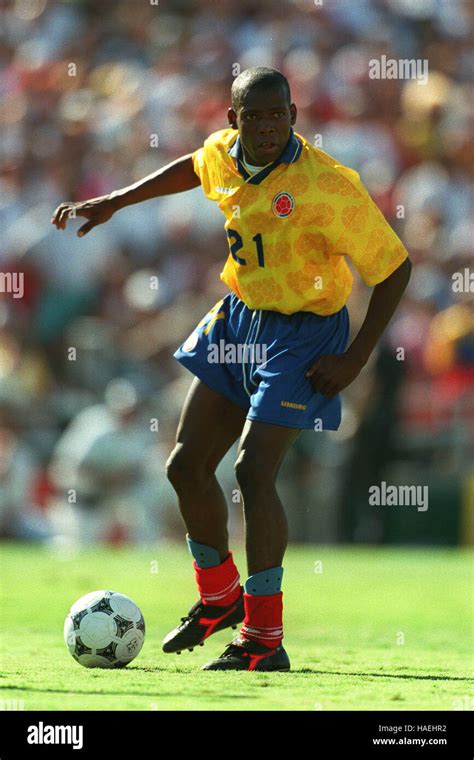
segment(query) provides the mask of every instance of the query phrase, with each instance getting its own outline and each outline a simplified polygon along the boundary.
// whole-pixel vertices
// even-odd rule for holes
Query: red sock
[[[283,610],[282,591],[276,594],[259,596],[244,593],[244,599],[245,617],[240,634],[242,637],[256,641],[268,647],[275,648],[279,646],[283,637],[282,616]]]
[[[195,561],[193,563],[196,580],[202,602],[206,604],[218,606],[228,606],[238,599],[240,592],[240,576],[232,558],[232,552],[229,552],[228,558],[218,566],[207,568],[200,568]]]

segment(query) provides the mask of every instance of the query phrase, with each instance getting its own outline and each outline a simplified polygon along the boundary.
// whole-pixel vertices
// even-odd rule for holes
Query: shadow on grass
[[[106,696],[127,697],[132,696],[160,698],[182,696],[182,691],[159,691],[155,692],[139,691],[114,691],[76,690],[72,691],[65,689],[44,688],[32,687],[8,686],[3,688],[12,691],[59,694],[63,694],[73,696],[81,695],[94,696]],[[220,694],[218,699],[248,699],[248,694],[228,693],[226,694]]]
[[[406,679],[435,681],[445,681],[474,682],[473,678],[460,676],[423,675],[407,674],[360,672],[330,671],[325,671],[319,670],[309,667],[293,668],[289,673],[283,672],[284,675],[292,675],[307,674],[352,677],[356,678],[370,677],[394,679]],[[163,670],[162,668],[148,667],[133,667],[130,672],[142,671],[143,672],[154,672]],[[260,674],[272,675],[272,673],[267,671],[256,671]],[[173,671],[177,674],[184,673],[189,673],[189,669],[185,671]],[[170,673],[167,669],[165,672]]]
[[[467,682],[469,683],[474,681],[474,679],[467,677],[448,676],[426,675],[404,674],[376,673],[347,672],[335,671],[323,671],[310,668],[300,668],[291,670],[291,674],[302,674],[329,675],[349,677],[370,677],[396,679],[422,680],[453,681]]]
[[[79,695],[98,696],[108,696],[127,697],[131,696],[160,698],[182,696],[182,691],[134,691],[124,690],[114,691],[77,689],[73,690],[67,689],[44,688],[10,685],[0,687],[0,691],[11,691],[62,694],[73,696]],[[369,677],[374,678],[433,681],[447,681],[471,683],[474,679],[466,677],[417,675],[411,674],[367,673],[361,673],[334,671],[323,671],[310,668],[300,668],[289,672],[277,673],[278,677],[286,676],[285,678],[303,675],[339,676],[357,678]],[[228,693],[219,695],[219,699],[248,699],[250,695],[246,693]],[[162,668],[133,668],[134,673],[139,670],[145,672],[170,674],[169,670]],[[272,685],[267,681],[263,682],[258,678],[262,675],[269,677],[275,675],[270,672],[259,671],[254,686]],[[190,671],[175,672],[176,675],[188,675]],[[250,681],[245,681],[243,685],[248,686]],[[236,671],[229,671],[233,676]],[[208,693],[213,693],[211,688]]]

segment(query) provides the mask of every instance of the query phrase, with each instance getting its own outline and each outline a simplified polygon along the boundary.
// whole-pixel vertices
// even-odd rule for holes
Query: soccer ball
[[[70,654],[80,664],[86,667],[111,668],[124,667],[137,656],[143,645],[145,633],[145,623],[140,609],[128,596],[111,591],[99,590],[85,595],[72,605],[64,624],[64,638]]]

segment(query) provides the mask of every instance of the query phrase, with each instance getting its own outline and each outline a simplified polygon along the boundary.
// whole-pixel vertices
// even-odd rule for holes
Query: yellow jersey
[[[228,128],[211,134],[192,156],[194,169],[208,198],[217,202],[226,219],[225,226],[231,252],[219,277],[250,309],[271,310],[286,314],[308,311],[325,316],[338,312],[346,303],[352,288],[353,279],[345,257],[350,259],[366,284],[372,286],[383,281],[408,257],[407,251],[363,186],[357,172],[342,165],[292,130],[286,147],[277,161],[250,175],[245,169],[238,130]]]

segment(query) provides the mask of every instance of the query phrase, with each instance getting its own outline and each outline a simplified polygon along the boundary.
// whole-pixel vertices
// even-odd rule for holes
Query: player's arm
[[[356,337],[345,354],[322,356],[312,364],[306,374],[311,380],[314,390],[326,396],[333,396],[352,383],[367,362],[378,341],[386,328],[398,305],[409,280],[411,271],[411,261],[407,258],[402,263],[390,276],[375,286],[370,301],[365,319]]]
[[[88,221],[78,231],[78,236],[82,236],[88,233],[92,228],[109,220],[114,213],[120,209],[146,200],[165,195],[186,191],[194,188],[200,184],[200,178],[194,173],[192,154],[188,154],[174,161],[150,175],[127,187],[118,190],[106,195],[81,202],[66,202],[61,204],[54,213],[51,222],[59,229],[65,229],[68,219],[72,216],[84,216]]]

